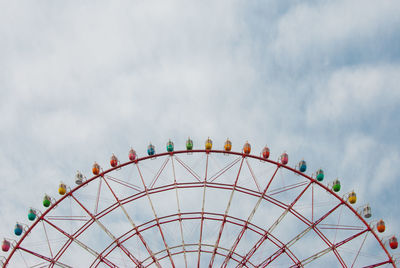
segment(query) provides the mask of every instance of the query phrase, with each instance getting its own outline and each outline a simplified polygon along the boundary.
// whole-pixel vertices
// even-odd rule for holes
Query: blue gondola
[[[150,143],[147,150],[148,155],[150,156],[155,154],[155,146]]]

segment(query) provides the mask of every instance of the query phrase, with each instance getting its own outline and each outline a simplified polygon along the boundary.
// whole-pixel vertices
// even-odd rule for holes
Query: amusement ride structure
[[[158,154],[154,145],[149,144],[146,156],[138,157],[133,148],[129,152],[127,162],[121,163],[115,155],[110,156],[110,168],[103,168],[95,162],[92,168],[93,177],[87,178],[78,170],[72,187],[61,181],[58,189],[59,199],[45,193],[42,208],[29,208],[27,217],[30,224],[16,222],[13,237],[3,238],[2,251],[7,255],[0,260],[4,267],[269,267],[396,267],[397,258],[393,254],[398,245],[396,236],[385,234],[386,227],[383,219],[374,219],[370,204],[357,204],[357,196],[354,190],[344,191],[340,179],[327,180],[322,168],[307,174],[307,162],[303,160],[293,167],[288,166],[290,156],[284,151],[276,161],[270,159],[270,148],[264,147],[259,155],[251,155],[251,146],[247,141],[239,152],[232,151],[232,143],[227,139],[222,150],[214,150],[211,138],[206,140],[204,149],[195,149],[193,142],[189,137],[185,150],[175,150],[173,141],[167,141],[166,151]]]

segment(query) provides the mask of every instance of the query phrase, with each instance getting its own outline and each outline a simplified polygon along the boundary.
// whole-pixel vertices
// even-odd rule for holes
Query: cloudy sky
[[[43,193],[55,193],[60,180],[71,182],[77,168],[88,175],[93,161],[106,165],[112,152],[124,159],[131,145],[142,156],[150,141],[162,150],[170,137],[182,149],[189,135],[199,147],[209,135],[220,148],[227,137],[233,141],[233,149],[238,151],[247,139],[257,153],[267,143],[275,160],[284,149],[289,153],[292,166],[303,157],[315,168],[323,167],[329,179],[342,178],[343,188],[357,191],[361,203],[370,203],[377,218],[385,218],[392,233],[400,233],[399,206],[397,200],[400,189],[400,126],[400,2],[395,0],[282,1],[124,1],[120,2],[98,1],[94,4],[88,1],[51,2],[47,1],[0,1],[0,146],[1,206],[0,236],[10,237],[15,221],[25,221],[27,207],[39,206]]]

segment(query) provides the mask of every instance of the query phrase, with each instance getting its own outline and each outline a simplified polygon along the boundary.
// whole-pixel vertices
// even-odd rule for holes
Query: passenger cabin
[[[247,155],[249,155],[251,151],[251,146],[249,142],[246,142],[243,147],[243,153]]]
[[[363,216],[366,218],[370,218],[372,216],[371,211],[371,207],[369,205],[365,205],[367,206],[364,206],[363,211]]]
[[[131,148],[128,155],[130,161],[134,161],[135,160],[137,156],[135,150],[134,150]]]
[[[286,165],[288,162],[288,154],[285,152],[281,155],[280,160],[281,164]]]
[[[227,139],[224,145],[224,150],[227,151],[231,151],[232,147],[232,144],[230,140],[228,139]]]
[[[9,241],[5,239],[4,238],[2,245],[2,251],[4,252],[8,252],[10,248],[11,245]]]
[[[377,228],[378,232],[383,233],[385,230],[385,223],[382,219],[380,220],[379,220],[377,224]]]
[[[92,167],[92,173],[95,175],[99,175],[100,173],[100,165],[96,162],[95,162]]]
[[[78,170],[75,176],[75,182],[77,185],[81,185],[83,181],[83,174],[79,171]]]
[[[28,218],[30,221],[34,221],[36,218],[36,213],[33,209],[29,209]]]
[[[174,144],[170,139],[167,143],[166,148],[167,152],[173,152],[174,150]]]
[[[207,150],[211,150],[212,148],[212,140],[209,138],[208,138],[205,143],[205,149]]]
[[[322,181],[324,178],[324,173],[322,169],[318,169],[316,173],[316,178],[318,181]]]
[[[334,192],[339,192],[341,188],[341,185],[339,180],[337,178],[333,183],[333,184],[332,188]]]
[[[189,137],[186,142],[186,149],[188,150],[192,150],[193,148],[193,141],[189,138],[191,137]]]
[[[357,199],[356,194],[353,190],[350,194],[349,192],[348,199],[349,203],[351,204],[355,204]]]
[[[23,230],[23,226],[21,224],[17,223],[15,226],[14,230],[14,234],[18,236],[20,236],[22,234]]]
[[[60,195],[64,195],[66,193],[67,189],[65,184],[64,183],[60,183],[58,190],[58,191]]]
[[[45,207],[49,207],[51,204],[51,198],[47,195],[45,195],[43,199],[43,206]]]
[[[298,165],[299,167],[299,171],[301,172],[305,172],[307,167],[306,165],[306,161],[305,160],[301,160]]]
[[[396,237],[394,236],[392,236],[389,240],[389,244],[392,250],[393,249],[397,249],[398,245],[398,242]]]
[[[155,146],[150,143],[148,146],[147,151],[148,155],[151,156],[155,154]]]
[[[262,154],[262,158],[267,159],[269,158],[270,154],[270,149],[266,146],[265,146],[262,151],[261,156]]]
[[[110,163],[111,167],[116,167],[118,164],[118,159],[113,153],[110,159]]]

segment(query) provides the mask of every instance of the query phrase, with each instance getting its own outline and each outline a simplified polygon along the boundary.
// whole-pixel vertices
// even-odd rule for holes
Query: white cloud
[[[326,1],[313,3],[303,2],[296,5],[280,18],[277,29],[277,35],[271,46],[276,56],[277,63],[290,70],[294,69],[298,71],[306,66],[313,71],[335,63],[345,61],[351,62],[354,57],[359,53],[367,58],[369,57],[380,60],[372,55],[376,53],[382,57],[388,52],[378,48],[386,44],[376,38],[390,40],[391,35],[396,34],[396,25],[398,25],[400,8],[395,1],[365,1],[356,0],[352,1]]]
[[[362,118],[366,119],[381,114],[385,114],[384,112],[396,109],[400,99],[400,90],[397,88],[400,83],[400,78],[398,74],[400,70],[400,66],[396,65],[387,65],[379,66],[366,66],[352,67],[340,69],[332,73],[328,79],[318,84],[314,90],[315,95],[311,97],[312,100],[307,109],[307,121],[311,124],[317,124],[325,120],[329,122],[339,122],[358,123],[354,119]]]

